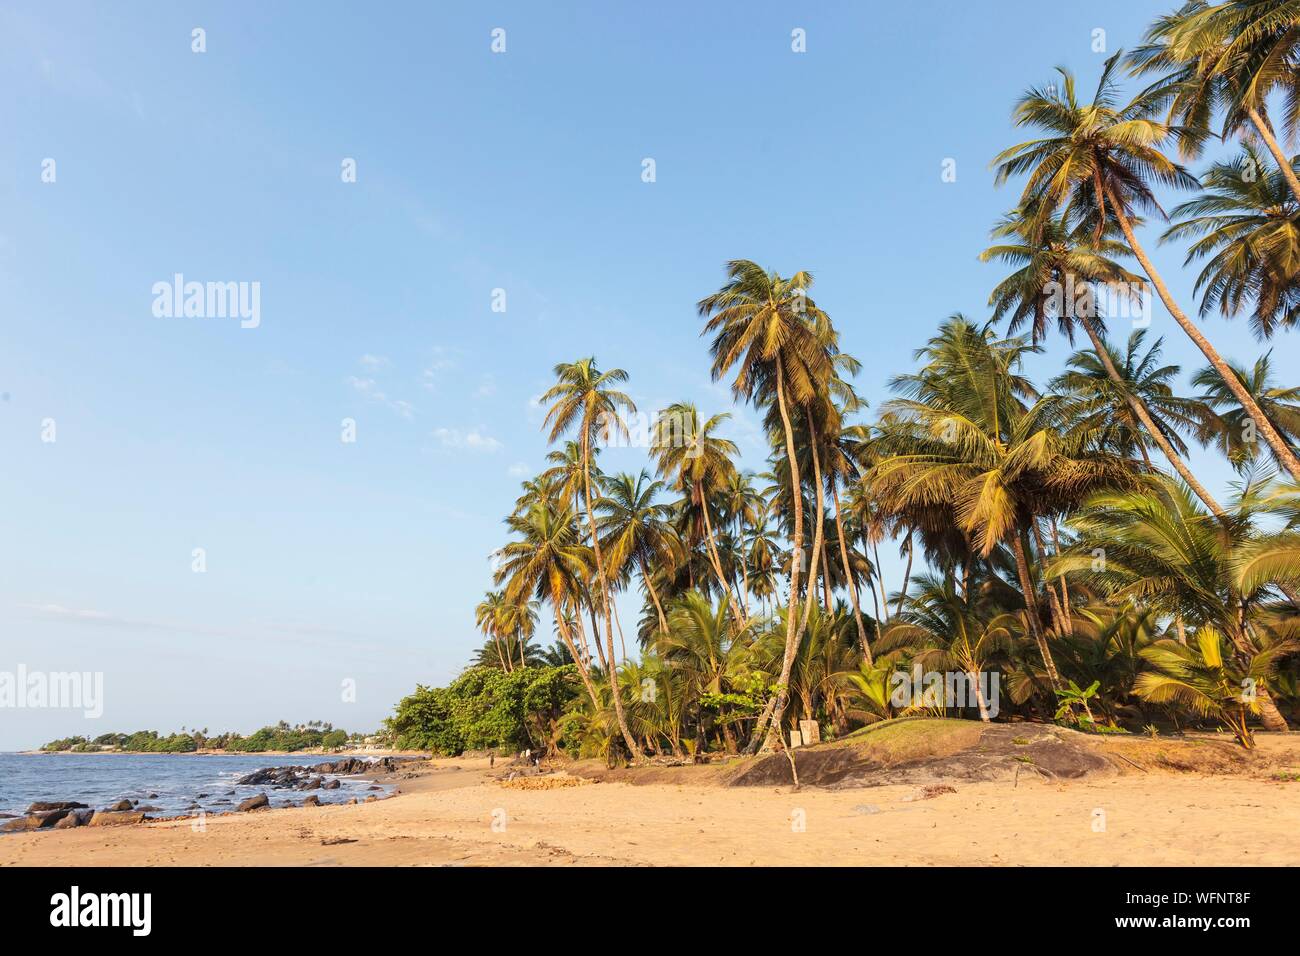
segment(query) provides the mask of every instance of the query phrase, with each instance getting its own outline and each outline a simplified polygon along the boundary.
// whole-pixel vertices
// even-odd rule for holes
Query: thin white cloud
[[[444,448],[459,449],[492,453],[499,451],[504,447],[501,442],[476,428],[464,432],[459,429],[451,428],[438,428],[433,431],[432,435]]]
[[[368,353],[361,356],[359,360],[359,364],[368,371],[372,372],[391,364],[387,357],[374,355]]]

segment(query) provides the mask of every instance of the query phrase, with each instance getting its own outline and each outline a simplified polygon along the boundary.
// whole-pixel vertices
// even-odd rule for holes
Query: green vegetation
[[[233,732],[209,735],[207,729],[186,731],[164,736],[155,731],[138,731],[132,734],[108,733],[95,738],[71,737],[46,743],[41,749],[50,752],[90,752],[117,751],[137,753],[187,753],[199,750],[221,750],[250,753],[320,749],[330,750],[360,744],[364,735],[346,733],[325,722],[313,721],[304,725],[292,726],[283,721],[274,726],[265,727],[246,737]]]

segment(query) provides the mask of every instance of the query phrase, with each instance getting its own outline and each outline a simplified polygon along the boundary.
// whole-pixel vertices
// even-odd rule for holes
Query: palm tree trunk
[[[1223,511],[1217,502],[1199,482],[1172,445],[1156,425],[1142,399],[1128,392],[1128,384],[1113,363],[1110,353],[1089,319],[1080,316],[1079,321],[1092,342],[1094,350],[1103,364],[1108,376],[1125,394],[1129,406],[1170,463],[1192,490],[1216,516],[1222,517]]]
[[[825,611],[829,614],[833,612],[832,599],[833,588],[830,570],[828,542],[824,538],[821,553],[822,581],[822,594]]]
[[[803,517],[801,487],[793,430],[786,402],[782,361],[779,355],[776,361],[776,397],[783,425],[787,456],[789,465],[794,513],[789,609],[782,667],[775,697],[756,723],[754,734],[747,749],[751,754],[769,741],[772,735],[768,731],[774,728],[776,737],[780,739],[782,718],[787,704],[790,674],[800,637],[798,622],[799,615],[794,610],[797,599],[803,540]]]
[[[579,674],[592,702],[595,713],[599,714],[601,707],[598,695],[594,686],[591,681],[588,668],[584,663],[582,657],[578,653],[563,617],[558,596],[553,595],[552,600],[557,628],[564,643],[573,657]]]
[[[877,615],[879,619],[883,607],[883,619],[887,624],[890,619],[889,605],[887,587],[883,575],[883,571],[880,560],[878,545],[877,541],[872,541],[872,547],[874,558],[874,568],[879,587],[879,598],[881,607],[877,607]],[[873,597],[877,589],[873,588]]]
[[[1068,584],[1066,577],[1063,573],[1058,577],[1060,587],[1062,604],[1065,616],[1066,631],[1067,635],[1073,636],[1074,631]],[[1060,539],[1056,519],[1051,517],[1049,526],[1053,543],[1053,550],[1054,556],[1059,556],[1061,552]]]
[[[1020,532],[1013,532],[1010,536],[1018,574],[1026,606],[1026,613],[1032,636],[1040,651],[1053,690],[1059,689],[1060,682],[1054,661],[1044,634],[1033,583],[1030,573],[1023,541]]]
[[[706,547],[721,590],[726,596],[736,620],[743,626],[747,619],[738,606],[736,596],[723,571],[716,548],[713,529],[709,515],[709,505],[706,492],[700,491],[700,506],[706,530]]]
[[[870,666],[873,661],[863,622],[856,585],[849,561],[844,529],[842,521],[840,499],[837,487],[833,486],[832,493],[841,561],[850,598],[859,639],[865,662]]]
[[[526,642],[522,630],[517,636],[520,653],[520,664],[522,669],[527,669],[526,654]]]
[[[1057,635],[1064,635],[1066,623],[1063,610],[1056,591],[1047,579],[1045,567],[1046,561],[1046,549],[1037,520],[1033,520],[1031,524],[1032,533],[1040,556],[1040,562],[1044,567],[1044,586],[1048,595],[1053,617],[1054,629]]]
[[[613,640],[613,627],[608,584],[605,574],[601,548],[592,505],[590,469],[590,448],[588,431],[584,427],[582,441],[582,453],[585,502],[606,626],[605,634],[608,663],[608,671],[617,723],[628,749],[630,759],[635,759],[638,752],[636,741],[629,729],[624,712],[618,679]]]
[[[1277,431],[1252,396],[1211,343],[1189,319],[1173,299],[1165,283],[1150,261],[1144,249],[1138,242],[1130,222],[1122,209],[1112,203],[1113,211],[1131,249],[1154,286],[1166,308],[1218,373],[1253,421],[1258,432],[1262,434],[1277,458],[1295,479],[1300,480],[1300,460]]]
[[[1296,201],[1300,203],[1300,180],[1297,176],[1292,165],[1279,144],[1268,121],[1255,107],[1251,106],[1247,109],[1250,120],[1276,162]]]
[[[1289,727],[1285,719],[1281,714],[1268,691],[1262,687],[1257,687],[1256,692],[1256,699],[1259,709],[1261,722],[1265,730],[1283,733],[1289,732]]]
[[[817,444],[817,434],[815,424],[810,410],[805,409],[814,475],[816,518],[809,573],[809,581],[801,626],[801,630],[806,627],[816,596],[815,585],[822,554],[824,527],[824,503],[819,454]]]
[[[647,566],[643,558],[639,558],[640,569],[643,575],[643,579],[650,594],[656,610],[661,631],[666,632],[668,628],[665,613],[659,597],[653,583]]]
[[[593,641],[602,670],[608,669],[608,663],[606,660],[604,650],[600,641],[599,627],[595,609],[594,603],[588,605],[588,610],[593,630]],[[590,649],[586,647],[585,629],[583,632],[583,640],[588,659],[590,661]],[[579,628],[582,629],[581,619],[579,614]]]
[[[909,527],[908,532],[908,536],[907,553],[908,555],[902,589],[899,596],[895,613],[897,615],[902,613],[905,601],[910,584],[910,577],[913,563],[914,553],[914,530]]]

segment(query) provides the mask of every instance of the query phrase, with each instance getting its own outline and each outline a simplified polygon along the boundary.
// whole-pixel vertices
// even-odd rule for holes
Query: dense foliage
[[[72,737],[46,743],[41,749],[52,752],[96,752],[103,751],[179,753],[193,752],[201,749],[253,753],[276,751],[291,752],[312,749],[339,749],[351,743],[360,743],[361,735],[348,733],[327,723],[315,721],[305,725],[292,726],[283,721],[275,726],[265,727],[246,737],[234,732],[211,735],[205,730],[184,731],[164,736],[155,731],[138,731],[132,734],[107,733],[92,739],[85,737]]]

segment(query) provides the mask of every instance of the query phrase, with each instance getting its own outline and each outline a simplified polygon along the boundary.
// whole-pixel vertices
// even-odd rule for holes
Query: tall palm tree
[[[637,744],[627,724],[618,679],[613,637],[614,628],[609,585],[593,508],[591,467],[594,443],[603,438],[607,440],[628,434],[623,414],[636,412],[635,404],[629,396],[613,387],[627,381],[627,373],[620,368],[601,372],[593,356],[570,363],[559,363],[554,369],[557,382],[541,396],[540,403],[551,403],[542,427],[550,427],[548,439],[553,442],[570,429],[576,427],[581,452],[584,502],[600,600],[605,620],[605,642],[614,709],[620,730],[632,759],[637,755]]]
[[[1121,455],[1140,454],[1147,464],[1151,464],[1146,448],[1152,440],[1135,413],[1130,395],[1141,402],[1155,428],[1180,457],[1186,455],[1188,449],[1179,432],[1194,432],[1200,425],[1206,409],[1202,402],[1175,394],[1171,384],[1180,372],[1180,366],[1160,364],[1163,339],[1158,339],[1144,352],[1146,329],[1132,331],[1122,354],[1107,342],[1102,342],[1110,363],[1103,362],[1095,350],[1076,351],[1067,362],[1067,370],[1050,382],[1050,390],[1077,399],[1078,408],[1070,410],[1083,426],[1101,434],[1103,443]],[[1118,370],[1118,382],[1110,376],[1107,365]]]
[[[651,481],[647,471],[643,470],[636,476],[624,473],[606,479],[603,484],[604,494],[594,504],[599,515],[598,526],[604,538],[603,547],[607,553],[611,574],[616,576],[633,563],[641,573],[643,583],[655,607],[661,631],[667,627],[666,615],[650,570],[650,565],[671,562],[676,548],[676,540],[669,523],[672,511],[670,504],[655,501],[665,485],[659,481]]]
[[[651,448],[659,477],[671,477],[676,490],[685,495],[690,502],[692,515],[698,517],[703,526],[706,549],[721,591],[732,604],[732,613],[737,621],[743,623],[746,618],[721,563],[711,513],[714,509],[714,500],[728,487],[736,470],[732,459],[740,454],[735,442],[715,436],[715,430],[731,417],[729,413],[716,414],[702,423],[695,405],[680,401],[662,410],[656,419]]]
[[[1021,206],[1037,209],[1039,216],[1051,215],[1064,204],[1067,219],[1090,224],[1100,240],[1113,217],[1167,310],[1256,419],[1260,432],[1293,477],[1300,479],[1300,460],[1266,419],[1215,348],[1177,304],[1134,233],[1135,218],[1145,209],[1164,215],[1152,190],[1152,183],[1188,188],[1198,186],[1197,180],[1160,150],[1163,144],[1184,135],[1184,129],[1151,119],[1152,101],[1141,96],[1126,105],[1118,105],[1114,73],[1121,53],[1107,60],[1091,104],[1078,103],[1073,75],[1062,68],[1063,91],[1031,89],[1018,102],[1014,114],[1015,125],[1038,127],[1048,135],[1010,147],[994,158],[999,184],[1014,176],[1028,174]]]
[[[803,270],[786,279],[746,259],[728,262],[728,281],[721,289],[699,301],[698,311],[705,320],[704,334],[714,335],[710,347],[714,381],[736,370],[731,388],[735,397],[761,405],[775,403],[781,418],[794,512],[792,550],[801,555],[804,545],[802,497],[790,405],[806,406],[831,374],[831,360],[814,327],[830,321],[808,296],[814,277]],[[751,748],[770,743],[763,731],[773,723],[778,730],[789,698],[789,679],[799,638],[799,614],[787,615],[787,628],[781,672],[775,693],[756,727]],[[789,603],[794,604],[799,592],[800,561],[791,562]]]
[[[1247,468],[1256,460],[1260,449],[1254,435],[1256,421],[1237,400],[1234,392],[1227,389],[1214,369],[1204,368],[1192,377],[1192,384],[1202,390],[1199,399],[1208,409],[1201,422],[1201,437],[1218,445],[1232,464],[1240,470]],[[1232,374],[1250,394],[1274,428],[1295,446],[1300,440],[1300,387],[1277,386],[1272,379],[1271,352],[1258,358],[1251,370],[1231,364]]]
[[[601,709],[600,699],[583,656],[578,653],[567,614],[577,608],[585,579],[590,570],[591,550],[582,544],[572,511],[568,508],[537,504],[524,514],[507,518],[507,525],[520,539],[506,544],[500,551],[501,561],[496,577],[497,583],[505,583],[505,597],[512,602],[526,602],[531,598],[549,601],[552,607],[557,632],[577,668],[594,708]]]
[[[1114,387],[1114,397],[1126,405],[1130,417],[1137,420],[1185,482],[1216,514],[1221,510],[1209,491],[1202,485],[1186,463],[1181,442],[1171,440],[1170,434],[1146,403],[1146,396],[1130,387],[1105,340],[1104,316],[1096,314],[1094,291],[1099,285],[1114,290],[1135,290],[1145,283],[1113,260],[1115,256],[1128,254],[1126,246],[1106,236],[1089,238],[1086,227],[1069,228],[1064,216],[1041,219],[1031,209],[1013,211],[994,231],[994,237],[1003,240],[983,252],[980,259],[1001,261],[1019,267],[993,290],[990,298],[995,320],[1008,318],[1008,331],[1014,333],[1028,322],[1032,330],[1032,340],[1036,345],[1046,334],[1049,320],[1055,320],[1062,334],[1073,343],[1075,323],[1085,331],[1097,358]],[[1073,290],[1084,290],[1076,300]]]
[[[1300,203],[1293,197],[1279,172],[1264,170],[1254,149],[1247,144],[1237,159],[1214,164],[1202,177],[1203,194],[1172,209],[1171,216],[1176,222],[1163,234],[1161,242],[1194,237],[1184,264],[1208,258],[1196,281],[1195,294],[1203,293],[1199,314],[1204,316],[1217,308],[1224,317],[1231,317],[1253,302],[1251,326],[1257,338],[1269,339],[1278,327],[1293,328],[1300,322]]]
[[[1284,124],[1288,133],[1294,135],[1300,110],[1300,11],[1293,0],[1229,0],[1212,4],[1204,0],[1191,0],[1172,14],[1158,18],[1148,30],[1145,41],[1129,58],[1130,69],[1136,74],[1166,71],[1143,95],[1155,102],[1168,104],[1170,116],[1189,130],[1184,153],[1193,156],[1210,136],[1209,126],[1215,112],[1223,113],[1221,136],[1225,140],[1249,123],[1271,153],[1294,199],[1300,203],[1300,179],[1283,151],[1267,115],[1267,100],[1272,93],[1280,92],[1287,98]]]

